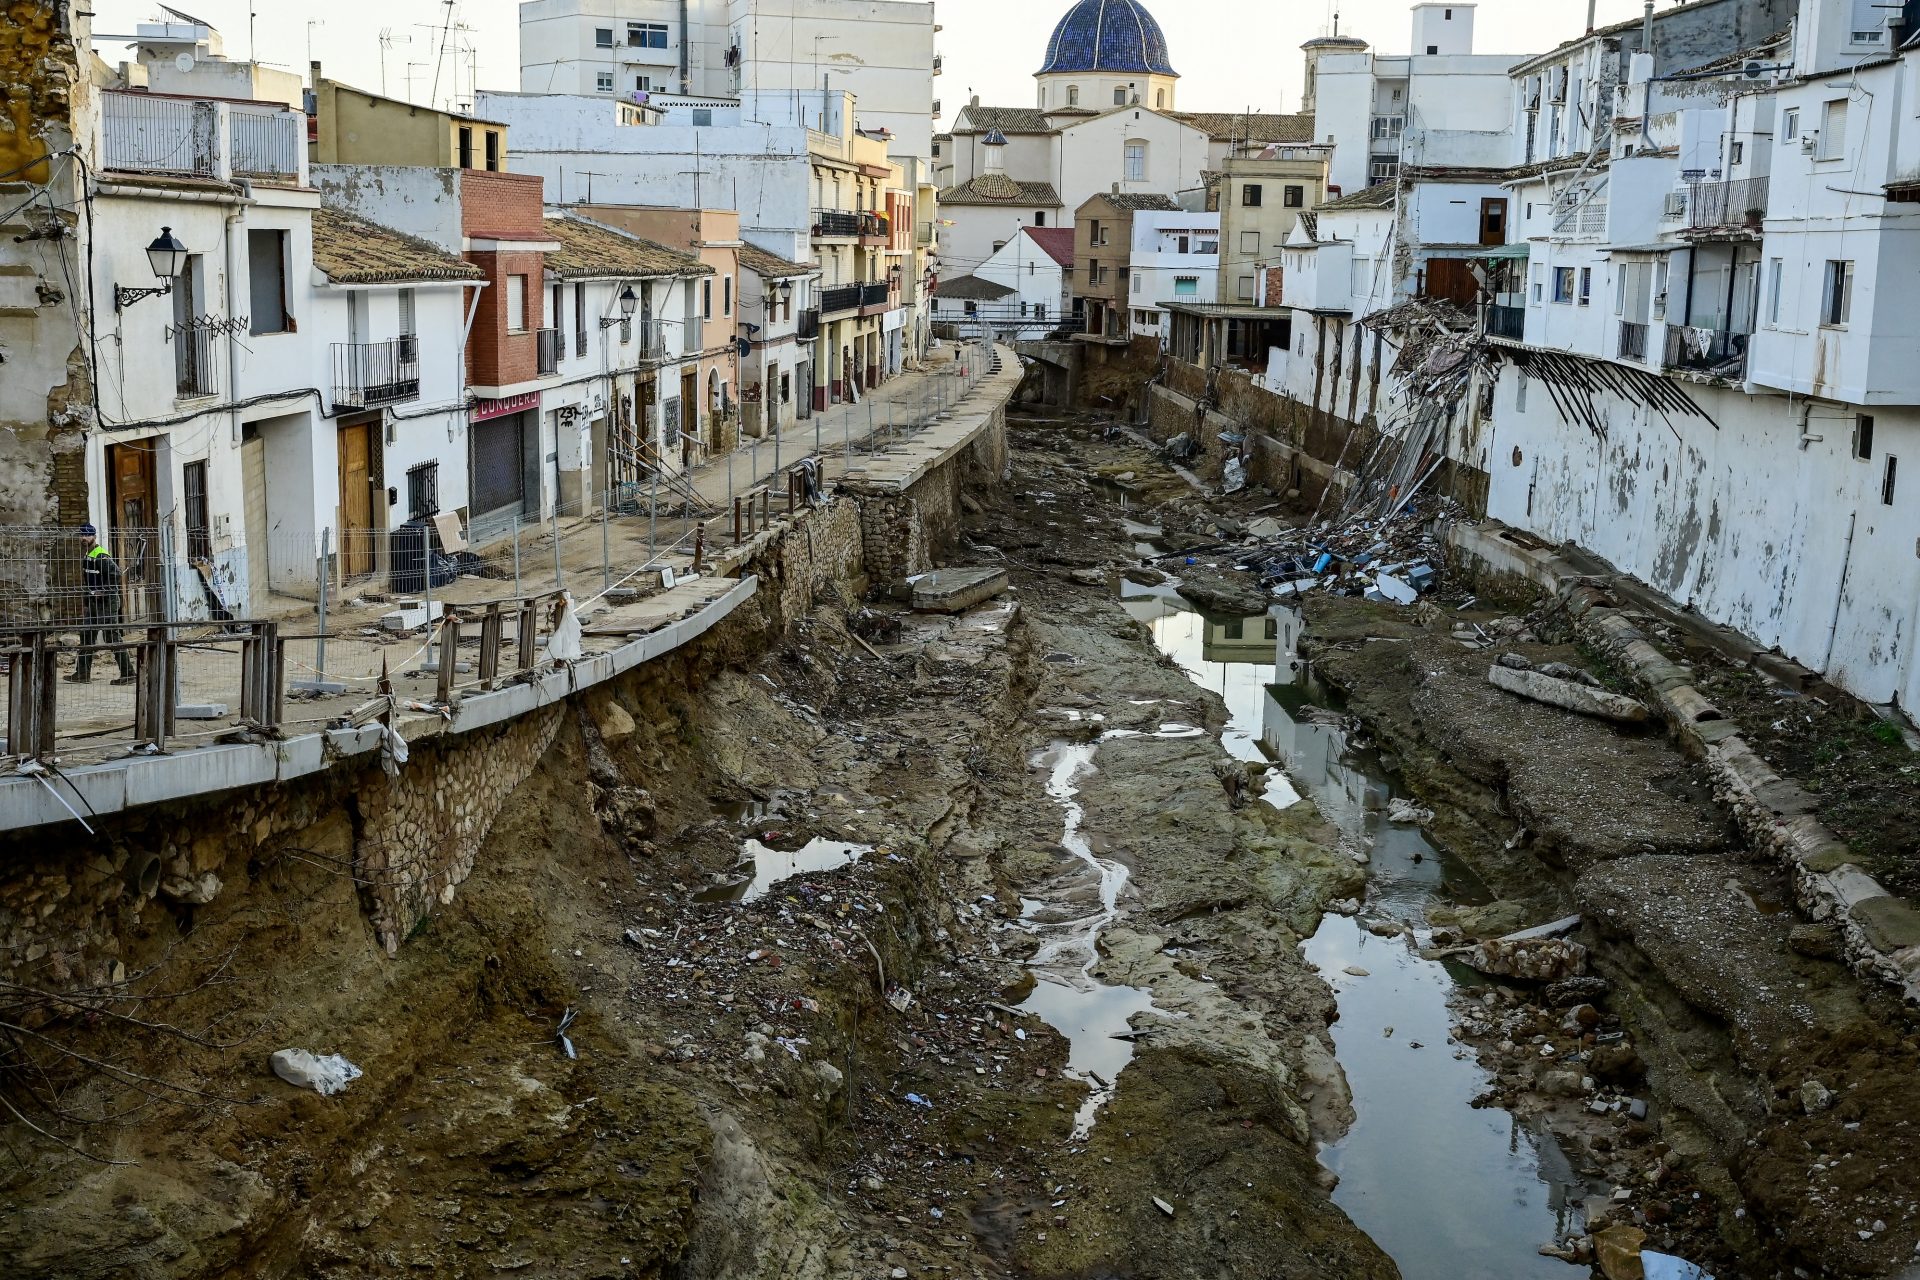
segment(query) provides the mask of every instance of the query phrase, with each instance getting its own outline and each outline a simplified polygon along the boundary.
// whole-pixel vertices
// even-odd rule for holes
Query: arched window
[[[1079,87],[1076,85],[1069,85],[1066,90],[1068,106],[1077,106],[1079,103]]]
[[[1160,88],[1155,91],[1155,110],[1164,110],[1166,105],[1166,89]]]

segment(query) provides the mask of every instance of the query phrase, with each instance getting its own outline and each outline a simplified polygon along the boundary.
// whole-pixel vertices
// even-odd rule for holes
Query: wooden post
[[[482,620],[480,648],[479,676],[484,688],[491,689],[495,687],[498,672],[503,629],[501,605],[497,602],[492,602]]]
[[[443,614],[438,662],[437,697],[439,702],[446,704],[452,702],[460,629],[459,616],[448,609]]]
[[[148,628],[135,653],[135,712],[134,735],[139,743],[153,745],[157,750],[164,747],[169,709],[167,705],[169,688],[167,680],[168,629],[162,625]]]
[[[518,624],[519,659],[517,671],[528,671],[534,667],[536,659],[537,627],[537,602],[531,598],[521,601]]]

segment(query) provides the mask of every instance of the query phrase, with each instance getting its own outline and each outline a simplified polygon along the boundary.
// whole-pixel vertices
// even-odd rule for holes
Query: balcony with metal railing
[[[1713,182],[1704,182],[1689,184],[1687,233],[1695,238],[1718,235],[1759,236],[1768,204],[1770,178],[1763,176]]]
[[[203,177],[217,177],[221,161],[219,103],[110,90],[102,95],[102,133],[100,165],[109,170],[170,173]]]
[[[1495,305],[1486,307],[1486,335],[1516,341],[1523,341],[1525,334],[1525,308],[1521,306]]]
[[[234,105],[228,107],[229,129],[228,153],[232,173],[238,176],[284,180],[296,180],[300,173],[300,160],[306,146],[305,131],[300,117],[286,110],[266,111]]]
[[[368,408],[414,400],[420,395],[420,363],[417,337],[403,336],[389,341],[357,344],[332,343],[333,399],[336,406]]]
[[[821,292],[821,313],[828,316],[859,309],[862,304],[862,286],[858,284],[830,287]]]
[[[1649,326],[1645,323],[1622,320],[1619,325],[1617,358],[1624,360],[1645,361],[1648,348]]]
[[[1695,373],[1711,378],[1738,381],[1744,379],[1750,334],[1688,325],[1668,325],[1663,365],[1670,370]]]
[[[537,376],[550,376],[557,373],[562,342],[562,336],[557,328],[543,328],[534,331],[536,342],[536,368]]]
[[[820,209],[814,211],[812,217],[812,234],[814,239],[856,239],[863,234],[863,215],[857,211]]]
[[[303,181],[306,150],[304,115],[290,108],[118,90],[101,94],[99,162],[104,169],[126,172],[149,172],[219,179],[244,177],[292,183]]]
[[[645,317],[637,320],[630,320],[625,322],[628,327],[628,339],[636,350],[636,358],[643,361],[655,361],[665,358],[668,348],[668,336],[665,322]]]
[[[884,245],[891,240],[891,219],[886,215],[875,213],[865,213],[860,215],[862,220],[861,237],[864,242],[874,245]]]
[[[821,314],[820,309],[808,309],[800,313],[797,320],[796,337],[800,340],[812,340],[818,338],[820,330]]]
[[[217,377],[218,329],[214,326],[196,322],[169,327],[166,340],[173,346],[177,398],[184,400],[212,397],[219,392]]]
[[[885,281],[871,282],[859,286],[860,292],[859,304],[862,309],[887,307],[891,298],[891,288]]]

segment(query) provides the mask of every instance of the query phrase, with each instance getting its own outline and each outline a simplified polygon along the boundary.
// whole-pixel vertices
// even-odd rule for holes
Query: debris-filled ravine
[[[333,1098],[289,1089],[128,1131],[117,1151],[138,1173],[62,1159],[7,1181],[0,1250],[20,1276],[672,1276],[676,1280],[938,1278],[1752,1278],[1897,1276],[1916,1259],[1920,1171],[1911,1094],[1920,1058],[1906,1010],[1847,971],[1830,930],[1795,917],[1778,869],[1746,853],[1701,771],[1629,708],[1630,692],[1545,604],[1494,600],[1445,565],[1432,522],[1447,509],[1410,482],[1395,497],[1312,505],[1241,483],[1227,496],[1197,487],[1148,447],[1094,419],[1015,419],[1004,482],[969,494],[947,566],[1004,570],[1007,589],[962,613],[916,612],[896,593],[827,581],[770,646],[715,642],[570,716],[538,769],[508,802],[458,895],[391,959],[365,937],[353,885],[316,854],[260,861],[237,911],[202,923],[209,945],[232,941],[232,972],[276,975],[200,996],[271,1020],[280,1039],[350,1045],[360,1074]],[[258,1090],[205,1066],[207,1092]]]

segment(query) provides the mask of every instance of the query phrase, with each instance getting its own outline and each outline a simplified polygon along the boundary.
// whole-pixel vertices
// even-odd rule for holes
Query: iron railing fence
[[[1619,327],[1618,357],[1624,360],[1644,361],[1647,354],[1649,325],[1642,323],[1622,320]]]
[[[1689,186],[1687,227],[1692,231],[1739,227],[1750,227],[1756,230],[1768,207],[1770,178],[1761,176],[1722,181],[1693,183]]]
[[[1486,335],[1516,341],[1524,341],[1525,329],[1525,307],[1494,304],[1488,306],[1486,312]]]
[[[305,146],[303,116],[287,110],[266,112],[234,106],[229,108],[229,130],[228,151],[230,168],[234,174],[248,177],[286,179],[298,177],[300,170],[301,151]]]
[[[413,336],[403,336],[389,341],[356,344],[332,343],[333,397],[336,405],[367,408],[404,402],[418,398],[420,391],[420,364],[418,338]]]
[[[1735,380],[1744,378],[1750,334],[1688,325],[1669,325],[1666,332],[1665,366],[1670,369],[1700,372]]]
[[[110,170],[163,172],[205,177],[215,176],[219,168],[219,115],[216,103],[121,91],[102,93],[102,167]]]

